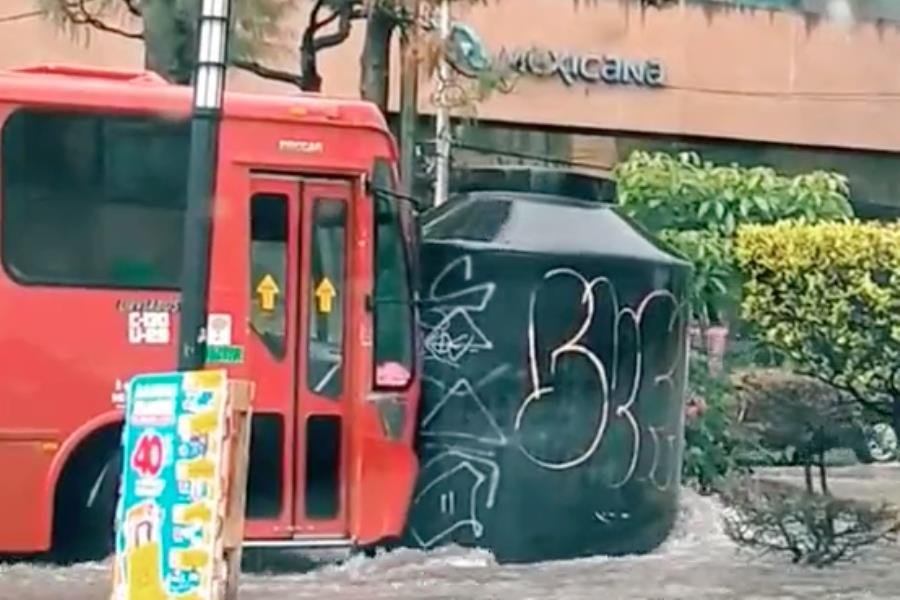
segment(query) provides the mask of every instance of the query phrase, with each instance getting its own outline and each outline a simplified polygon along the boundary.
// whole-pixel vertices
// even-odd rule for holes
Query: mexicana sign
[[[544,48],[537,46],[521,49],[502,48],[496,56],[491,56],[475,31],[461,23],[454,23],[451,30],[449,60],[452,66],[464,76],[475,78],[490,72],[511,73],[541,78],[557,78],[569,87],[577,83],[595,84],[626,85],[653,88],[664,87],[666,75],[663,65],[657,60],[630,60],[608,54],[585,54]]]

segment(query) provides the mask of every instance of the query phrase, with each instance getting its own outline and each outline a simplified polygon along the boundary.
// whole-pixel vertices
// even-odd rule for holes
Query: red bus
[[[208,364],[257,383],[251,445],[246,534],[249,545],[364,546],[401,535],[417,472],[413,441],[420,385],[413,281],[414,233],[411,207],[387,192],[396,182],[396,147],[381,114],[369,103],[310,95],[276,96],[228,93],[225,100],[216,184],[212,241]],[[168,84],[151,74],[45,65],[0,73],[0,395],[0,515],[0,553],[21,554],[58,550],[61,555],[100,556],[109,552],[118,474],[123,383],[135,373],[172,370],[176,359],[179,289],[191,98],[189,89]]]

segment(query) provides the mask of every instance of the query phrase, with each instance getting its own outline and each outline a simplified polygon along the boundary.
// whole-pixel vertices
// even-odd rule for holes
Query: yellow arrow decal
[[[281,292],[274,278],[268,273],[257,286],[256,291],[259,296],[261,310],[272,312],[275,308],[276,297]]]
[[[328,278],[324,277],[320,283],[316,288],[315,293],[319,312],[326,314],[330,313],[332,309],[333,300],[337,293],[336,289]]]

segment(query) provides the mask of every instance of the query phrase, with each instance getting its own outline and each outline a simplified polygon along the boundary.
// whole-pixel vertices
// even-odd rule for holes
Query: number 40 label
[[[142,433],[136,444],[130,460],[131,466],[141,477],[156,477],[160,473],[164,460],[164,447],[162,438],[158,433],[152,432]]]

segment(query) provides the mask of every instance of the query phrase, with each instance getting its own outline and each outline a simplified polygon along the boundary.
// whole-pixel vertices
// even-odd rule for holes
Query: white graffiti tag
[[[427,360],[435,360],[457,368],[461,359],[470,354],[493,349],[493,343],[476,322],[476,317],[486,309],[496,290],[494,282],[473,283],[473,264],[471,255],[465,255],[449,263],[432,282],[423,301],[423,308],[420,325],[424,333],[423,343]],[[457,285],[451,287],[451,281]]]
[[[647,430],[653,443],[653,452],[652,461],[646,479],[661,491],[667,490],[672,484],[677,474],[677,467],[679,463],[677,459],[678,454],[676,446],[677,436],[671,433],[666,433],[663,428],[648,426]],[[665,448],[665,454],[673,464],[660,468],[662,463],[661,456]],[[660,481],[659,470],[663,470],[663,479]],[[660,439],[662,433],[664,440]]]
[[[448,438],[471,443],[478,443],[490,446],[504,446],[507,442],[507,437],[472,385],[467,379],[459,379],[441,398],[421,421],[420,435],[424,438]],[[441,389],[445,387],[437,380],[428,379],[430,383]],[[444,413],[449,404],[450,410]]]
[[[469,530],[476,538],[483,536],[484,526],[479,512],[493,510],[500,479],[500,467],[496,459],[496,451],[508,444],[507,436],[479,394],[479,390],[502,377],[509,371],[509,365],[498,365],[474,384],[460,377],[450,387],[437,379],[426,377],[422,380],[435,389],[438,400],[427,412],[421,421],[420,433],[426,453],[435,455],[423,464],[419,477],[420,488],[413,500],[413,510],[420,509],[429,517],[425,519],[412,518],[411,534],[421,547],[429,548],[451,537],[455,532]],[[486,493],[480,492],[486,486]]]
[[[520,440],[519,448],[528,460],[545,469],[563,471],[587,462],[598,450],[611,423],[619,421],[628,427],[630,448],[622,475],[608,484],[615,489],[634,479],[638,467],[644,426],[639,422],[637,404],[644,380],[645,363],[642,323],[650,307],[668,303],[673,313],[669,320],[669,334],[684,335],[684,322],[686,306],[669,290],[656,290],[649,293],[634,307],[621,307],[614,285],[606,276],[589,279],[571,268],[556,268],[544,274],[543,282],[556,278],[567,278],[577,281],[581,287],[581,322],[574,335],[549,351],[549,379],[556,381],[559,361],[567,356],[581,356],[592,367],[598,414],[594,431],[588,444],[572,453],[572,458],[553,460],[539,456]],[[514,421],[514,431],[520,432],[529,410],[537,401],[550,398],[555,392],[558,382],[550,386],[541,380],[539,361],[543,358],[537,339],[538,315],[536,309],[540,284],[532,293],[529,306],[528,345],[531,390],[518,409]],[[612,306],[612,320],[608,341],[587,335],[595,323],[599,297],[607,298]],[[679,365],[679,352],[663,374],[652,378],[652,386],[673,385]],[[660,446],[658,426],[648,433],[655,443],[653,464],[649,474],[656,483]],[[597,353],[596,343],[611,341],[611,354],[608,365]],[[619,381],[620,364],[634,365],[627,381]],[[613,409],[613,397],[625,399]],[[629,333],[628,344],[622,344],[622,337]],[[561,310],[558,302],[553,309]],[[629,363],[622,363],[623,358],[629,359]],[[630,354],[626,357],[622,356],[623,351]]]
[[[482,505],[487,509],[493,508],[500,480],[500,470],[495,460],[459,449],[451,449],[438,454],[423,465],[422,476],[430,482],[421,488],[413,499],[413,511],[420,505],[439,504],[440,511],[431,511],[435,516],[410,528],[411,534],[422,549],[429,549],[461,529],[468,528],[477,539],[484,533],[484,526],[479,518],[478,509]],[[456,494],[459,487],[468,488],[468,494],[463,493],[462,502],[456,503]],[[483,500],[479,502],[479,495],[486,483],[487,487]]]

